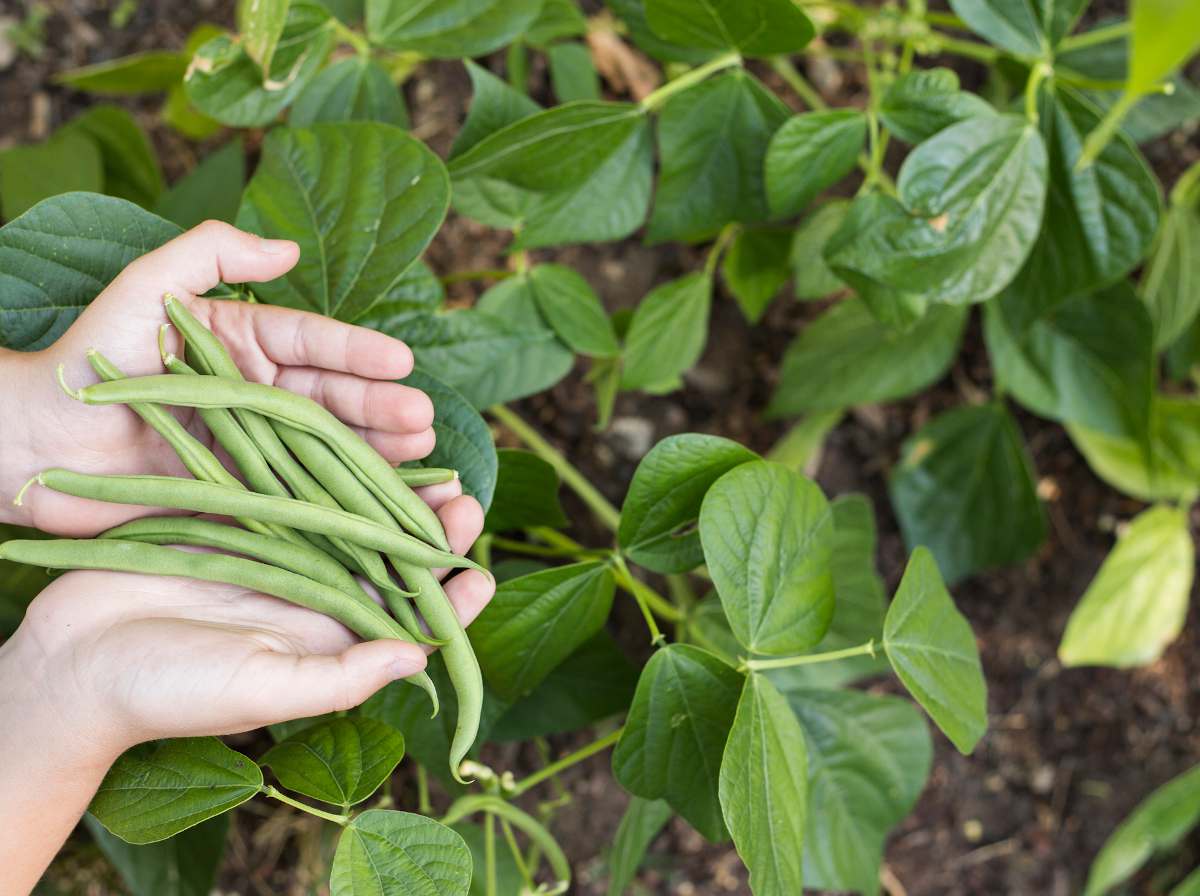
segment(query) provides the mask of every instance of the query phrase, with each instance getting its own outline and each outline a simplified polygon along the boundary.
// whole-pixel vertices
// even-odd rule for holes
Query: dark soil
[[[890,895],[1078,893],[1092,856],[1129,810],[1151,790],[1200,761],[1200,614],[1194,606],[1186,631],[1158,663],[1139,671],[1063,670],[1054,657],[1066,618],[1113,543],[1115,526],[1140,510],[1094,477],[1059,426],[1019,413],[1051,522],[1048,542],[1025,567],[976,576],[953,589],[958,603],[977,633],[989,686],[990,732],[972,757],[962,757],[938,734],[932,776],[913,814],[899,828],[888,844],[883,884]],[[721,294],[714,305],[711,345],[681,391],[664,397],[621,395],[609,430],[596,433],[594,402],[580,370],[549,392],[524,402],[517,408],[570,457],[617,504],[638,460],[655,440],[682,431],[718,432],[765,453],[786,428],[761,419],[784,347],[821,306],[778,299],[759,326],[747,326],[733,302]],[[108,20],[117,0],[55,0],[47,30],[48,48],[39,60],[23,57],[0,76],[0,147],[43,137],[92,101],[51,84],[49,76],[64,68],[151,48],[178,47],[196,21],[231,22],[233,0],[203,0],[190,4],[142,0],[127,27],[114,30]],[[964,402],[989,385],[990,374],[976,320],[953,372],[914,400],[853,411],[829,436],[815,476],[830,496],[858,490],[872,498],[880,523],[880,570],[894,587],[907,555],[887,500],[886,481],[904,438],[935,412]],[[320,893],[322,858],[329,850],[318,828],[287,810],[255,802],[239,813],[222,877],[225,891],[244,893]],[[578,870],[578,894],[604,893],[603,850],[618,824],[626,799],[600,756],[564,776],[575,805],[557,816],[555,830]],[[655,284],[698,266],[698,252],[673,246],[652,249],[631,241],[536,254],[580,269],[612,309],[632,306]],[[643,892],[667,894],[748,894],[744,871],[729,845],[709,845],[678,820],[656,840],[640,882]],[[437,63],[424,67],[406,86],[416,134],[444,153],[465,111],[470,87],[459,64]],[[427,255],[438,273],[503,266],[506,237],[453,215]],[[118,893],[81,839],[69,845],[51,877],[63,892]],[[197,151],[156,123],[157,98],[128,101],[152,133],[170,178],[193,165]],[[1176,135],[1150,146],[1146,154],[1167,184],[1200,154],[1194,137]],[[1200,836],[1194,836],[1155,873],[1141,877],[1137,893],[1162,893],[1172,873],[1200,863]],[[859,101],[857,79],[814,69],[810,74],[835,105]],[[619,602],[612,625],[624,645],[644,653],[642,624],[630,605]],[[519,774],[540,764],[533,750],[497,746],[484,759]],[[568,505],[579,539],[598,545],[609,538],[569,494]],[[553,751],[565,753],[589,739],[585,734],[552,739]],[[453,303],[470,303],[479,287],[460,284],[450,290]],[[412,783],[401,779],[395,794],[400,805],[413,805]],[[0,0],[0,15],[15,12],[10,0]],[[964,67],[964,81],[978,80],[978,72]]]

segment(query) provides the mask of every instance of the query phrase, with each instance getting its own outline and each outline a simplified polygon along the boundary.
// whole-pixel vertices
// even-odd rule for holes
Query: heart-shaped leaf
[[[354,716],[330,719],[305,728],[272,747],[260,760],[260,765],[270,767],[285,788],[319,800],[347,808],[369,798],[391,774],[404,756],[404,739],[399,731],[375,719]]]
[[[388,896],[399,893],[427,896],[468,896],[473,870],[471,853],[458,833],[430,818],[411,813],[373,809],[356,816],[344,829],[338,843],[331,872],[330,885],[332,896]]]

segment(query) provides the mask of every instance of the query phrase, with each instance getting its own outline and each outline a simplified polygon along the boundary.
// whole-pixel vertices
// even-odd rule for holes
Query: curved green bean
[[[400,477],[408,485],[414,488],[441,484],[457,480],[459,475],[457,470],[446,468],[439,468],[405,467],[401,466],[394,468]]]
[[[380,609],[378,616],[357,602],[346,601],[344,593],[295,573],[252,560],[216,553],[195,553],[168,547],[114,539],[92,540],[54,539],[50,540],[11,540],[0,544],[0,559],[54,569],[95,569],[191,578],[243,587],[283,599],[335,618],[365,640],[381,639],[412,640]],[[438,699],[435,687],[425,671],[408,679],[428,693],[437,711]]]
[[[243,399],[219,402],[222,406],[244,408],[290,424],[326,441],[350,468],[354,470],[395,518],[410,531],[443,550],[450,550],[445,533],[437,516],[411,489],[384,458],[324,407],[308,399],[273,387],[244,382],[241,373],[218,338],[194,317],[183,304],[168,294],[163,299],[168,316],[196,353],[204,358],[212,373],[229,380],[233,394],[224,396]],[[190,406],[203,407],[207,400],[198,396],[201,403]]]

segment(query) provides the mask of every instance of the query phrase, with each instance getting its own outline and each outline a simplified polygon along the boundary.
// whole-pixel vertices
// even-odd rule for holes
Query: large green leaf
[[[511,701],[530,693],[553,670],[602,627],[611,607],[615,585],[611,569],[606,563],[591,561],[538,572],[507,581],[498,586],[495,596],[471,627],[470,636],[489,687],[502,697]]]
[[[1070,30],[1086,4],[1086,0],[950,0],[950,6],[969,28],[996,46],[1017,54],[1032,57],[1046,56]]]
[[[648,799],[663,799],[708,839],[715,841],[726,836],[718,793],[719,772],[724,746],[735,715],[743,678],[733,668],[709,652],[689,645],[673,644],[659,649],[645,666],[621,738],[613,754],[613,769],[618,782],[633,794]]]
[[[1154,324],[1154,349],[1161,351],[1177,340],[1195,319],[1200,308],[1200,163],[1195,163],[1171,194],[1171,205],[1159,231],[1148,267],[1140,285],[1140,291]]]
[[[127,201],[88,193],[70,193],[48,199],[0,229],[0,347],[21,350],[42,349],[60,336],[82,311],[129,263],[181,233],[179,228]]]
[[[696,526],[704,497],[713,483],[734,467],[757,459],[757,455],[735,442],[718,436],[699,434],[682,434],[664,438],[646,454],[635,471],[621,511],[618,539],[621,548],[632,561],[648,569],[662,573],[680,573],[691,569],[703,562],[703,552]]]
[[[239,0],[236,21],[241,43],[246,53],[261,69],[266,79],[272,70],[271,63],[276,49],[282,37],[291,0]]]
[[[293,239],[301,246],[300,262],[283,277],[255,287],[255,292],[262,301],[312,311],[345,320],[354,320],[393,289],[408,266],[421,255],[443,221],[449,201],[449,184],[443,164],[428,148],[399,128],[375,122],[337,122],[300,129],[278,128],[267,135],[260,165],[246,189],[237,220],[240,227],[270,238]]]
[[[1129,285],[1122,283],[1111,288],[1060,303],[1022,331],[1013,319],[1022,313],[1014,293],[1006,293],[986,306],[985,337],[997,382],[1027,408],[1043,416],[1112,435],[1141,439],[1148,429],[1155,375],[1151,323],[1145,308]]]
[[[652,57],[663,62],[680,62],[692,65],[702,62],[709,58],[714,51],[695,47],[662,39],[651,28],[646,18],[645,0],[606,0],[606,4],[626,25],[630,37],[636,46]]]
[[[764,178],[764,161],[772,135],[787,118],[787,110],[780,100],[745,70],[737,69],[719,74],[669,99],[659,115],[658,142],[661,165],[659,184],[646,236],[651,243],[671,240],[696,241],[710,237],[729,221],[756,222],[769,216]]]
[[[802,11],[789,0],[645,0],[646,18],[649,26],[660,39],[684,46],[712,50],[735,50],[746,56],[756,57],[790,53],[800,50],[814,35],[813,25]]]
[[[260,760],[260,764],[271,768],[285,788],[346,809],[370,797],[387,779],[404,756],[404,739],[400,732],[381,721],[361,716],[328,719],[297,732],[274,746]]]
[[[794,236],[789,230],[763,227],[740,230],[722,259],[722,273],[726,284],[748,321],[755,324],[790,277],[790,257]]]
[[[1200,822],[1200,764],[1158,788],[1150,796],[1143,800],[1107,840],[1091,866],[1083,896],[1101,896],[1127,881],[1156,854],[1169,850]]]
[[[650,292],[638,305],[629,326],[621,375],[621,388],[662,390],[675,387],[681,375],[695,364],[703,353],[709,331],[708,322],[712,296],[713,277],[706,271],[699,271],[660,285]],[[669,353],[662,350],[665,344],[671,346]]]
[[[507,44],[520,35],[536,18],[542,5],[541,0],[420,0],[366,0],[366,32],[371,42],[396,50],[412,50],[426,56],[455,58],[483,56]]]
[[[661,800],[648,800],[636,796],[632,797],[615,834],[609,861],[609,882],[606,896],[623,896],[631,883],[651,843],[672,815],[671,807]]]
[[[913,552],[885,620],[882,644],[896,674],[939,727],[962,753],[969,754],[987,729],[986,689],[975,639],[968,622],[959,612],[947,590],[932,554],[920,546]]]
[[[326,121],[375,121],[406,128],[409,124],[408,117],[400,91],[387,72],[380,64],[365,56],[356,56],[333,64],[322,71],[306,85],[297,97],[289,117],[291,127],[300,127]]]
[[[107,830],[91,814],[85,814],[83,822],[99,848],[117,870],[132,896],[210,896],[222,857],[229,826],[229,815],[220,815],[161,842],[142,845],[129,844]]]
[[[957,354],[967,316],[967,308],[936,305],[908,330],[900,330],[880,322],[857,297],[838,302],[805,329],[789,346],[782,361],[777,389],[766,412],[770,416],[784,416],[892,400],[918,392],[943,376]]]
[[[184,52],[155,50],[138,53],[56,73],[52,81],[86,92],[105,95],[135,95],[166,90],[180,83],[187,69],[188,57]]]
[[[148,137],[128,111],[118,106],[98,105],[71,121],[64,129],[85,134],[94,142],[100,153],[104,175],[104,193],[126,199],[148,208],[152,207],[164,188],[164,181],[154,149]]]
[[[601,90],[600,81],[589,49],[584,43],[569,41],[555,44],[548,49],[547,54],[553,91],[560,102],[568,102],[574,100],[597,100],[601,98]]]
[[[1131,5],[1132,43],[1129,75],[1127,89],[1134,94],[1146,93],[1155,89],[1160,81],[1181,65],[1200,48],[1200,8],[1188,0],[1134,0]]]
[[[470,149],[486,137],[509,125],[540,111],[541,107],[527,95],[515,89],[483,67],[468,59],[464,62],[472,87],[472,99],[465,122],[455,138],[449,157],[454,158]]]
[[[90,806],[90,811],[108,830],[129,843],[142,844],[161,841],[249,800],[259,791],[263,783],[262,771],[252,760],[226,746],[215,737],[194,737],[139,745],[123,754],[108,772]]]
[[[1187,612],[1196,558],[1186,510],[1160,505],[1145,511],[1133,520],[1105,561],[1069,619],[1058,654],[1065,666],[1096,665],[1127,667],[1145,665],[1156,660],[1182,629]]]
[[[819,487],[799,473],[767,461],[752,461],[727,472],[707,491],[699,517],[699,532],[707,566],[738,641],[750,652],[768,655],[789,655],[813,647],[825,635],[834,612],[834,593],[832,572],[833,520],[829,506]]]
[[[231,127],[259,127],[268,125],[289,105],[321,66],[333,45],[334,36],[328,11],[316,0],[291,0],[284,29],[271,58],[270,71],[267,78],[240,41],[229,35],[219,35],[198,48],[188,68],[184,83],[188,100],[201,112]]]
[[[803,730],[788,703],[765,676],[753,673],[746,678],[721,763],[719,781],[720,801],[724,817],[737,849],[750,872],[750,886],[755,896],[793,896],[804,889],[803,848],[806,833],[808,798],[808,772]]]
[[[804,210],[820,192],[838,182],[855,168],[867,136],[867,121],[863,113],[854,108],[803,113],[790,118],[774,133],[765,158],[766,191],[771,211],[776,216],[789,216]]]
[[[188,229],[208,219],[222,220],[231,223],[235,221],[245,180],[246,164],[242,139],[236,138],[206,157],[191,171],[158,198],[154,212],[182,228]]]
[[[77,130],[64,129],[42,143],[25,146],[18,146],[0,151],[0,216],[11,222],[45,199],[73,191],[102,192],[104,186],[103,163],[99,148],[89,136]]]
[[[890,489],[892,502],[909,548],[924,545],[931,550],[947,581],[952,583],[982,569],[1019,563],[1036,550],[1045,537],[1045,519],[1037,496],[1032,465],[1015,422],[1001,402],[957,409],[939,415],[904,443],[902,459],[892,474]]]
[[[840,228],[851,206],[849,200],[838,199],[822,204],[803,219],[794,234],[790,257],[795,295],[800,300],[822,299],[846,287],[832,271],[824,258],[826,246],[830,239]]]
[[[1022,117],[988,114],[963,120],[936,133],[910,153],[901,168],[898,181],[899,199],[877,202],[878,209],[850,238],[830,247],[827,259],[836,274],[858,289],[879,288],[920,292],[926,300],[963,304],[983,301],[999,292],[1014,278],[1035,243],[1041,223],[1047,183],[1047,156],[1041,134]]]
[[[555,42],[586,35],[588,26],[587,20],[575,0],[544,0],[537,18],[523,34],[522,39],[531,46],[545,49]]]
[[[485,519],[485,532],[503,532],[535,526],[564,527],[568,522],[558,497],[559,481],[555,468],[533,452],[513,449],[501,449],[497,452],[498,466],[496,498]]]
[[[536,265],[528,272],[529,286],[541,315],[562,341],[575,352],[596,357],[612,357],[619,353],[616,335],[599,298],[585,279],[573,269],[557,264]]]
[[[416,896],[467,896],[472,878],[473,864],[470,851],[461,836],[451,829],[430,818],[406,812],[371,809],[357,816],[343,829],[334,858],[330,881],[331,896],[389,896],[400,893]]]
[[[888,87],[881,100],[880,117],[887,128],[900,139],[912,144],[918,144],[960,120],[993,113],[992,107],[979,96],[959,89],[959,80],[956,72],[946,68],[934,68],[908,72],[896,78]]]
[[[804,852],[805,883],[815,889],[877,893],[879,869],[887,833],[910,813],[930,772],[933,747],[926,722],[912,704],[901,699],[852,691],[792,690],[786,696],[803,729],[808,752],[808,827]]]

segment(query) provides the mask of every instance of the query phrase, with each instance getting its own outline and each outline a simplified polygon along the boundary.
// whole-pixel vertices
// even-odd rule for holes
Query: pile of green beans
[[[483,700],[482,677],[470,643],[434,569],[479,568],[473,561],[451,552],[439,518],[412,488],[455,480],[453,470],[395,468],[319,403],[275,387],[246,382],[222,342],[180,302],[169,295],[163,299],[169,320],[185,342],[187,360],[162,352],[167,374],[129,378],[95,349],[87,356],[101,383],[71,390],[59,369],[61,386],[73,397],[90,405],[126,405],[172,447],[192,477],[90,475],[57,468],[42,471],[15,497],[18,505],[32,484],[86,499],[215,515],[237,524],[192,516],[146,516],[116,527],[96,539],[14,540],[0,544],[0,559],[57,569],[97,569],[184,577],[245,587],[326,614],[364,639],[387,638],[441,647],[459,711],[450,752],[450,773],[461,782],[459,768],[477,736]],[[232,471],[170,411],[172,407],[193,408],[234,464]],[[436,715],[440,701],[433,682],[424,671],[408,680],[429,694]],[[386,609],[365,590],[358,576],[372,583],[386,604]]]

